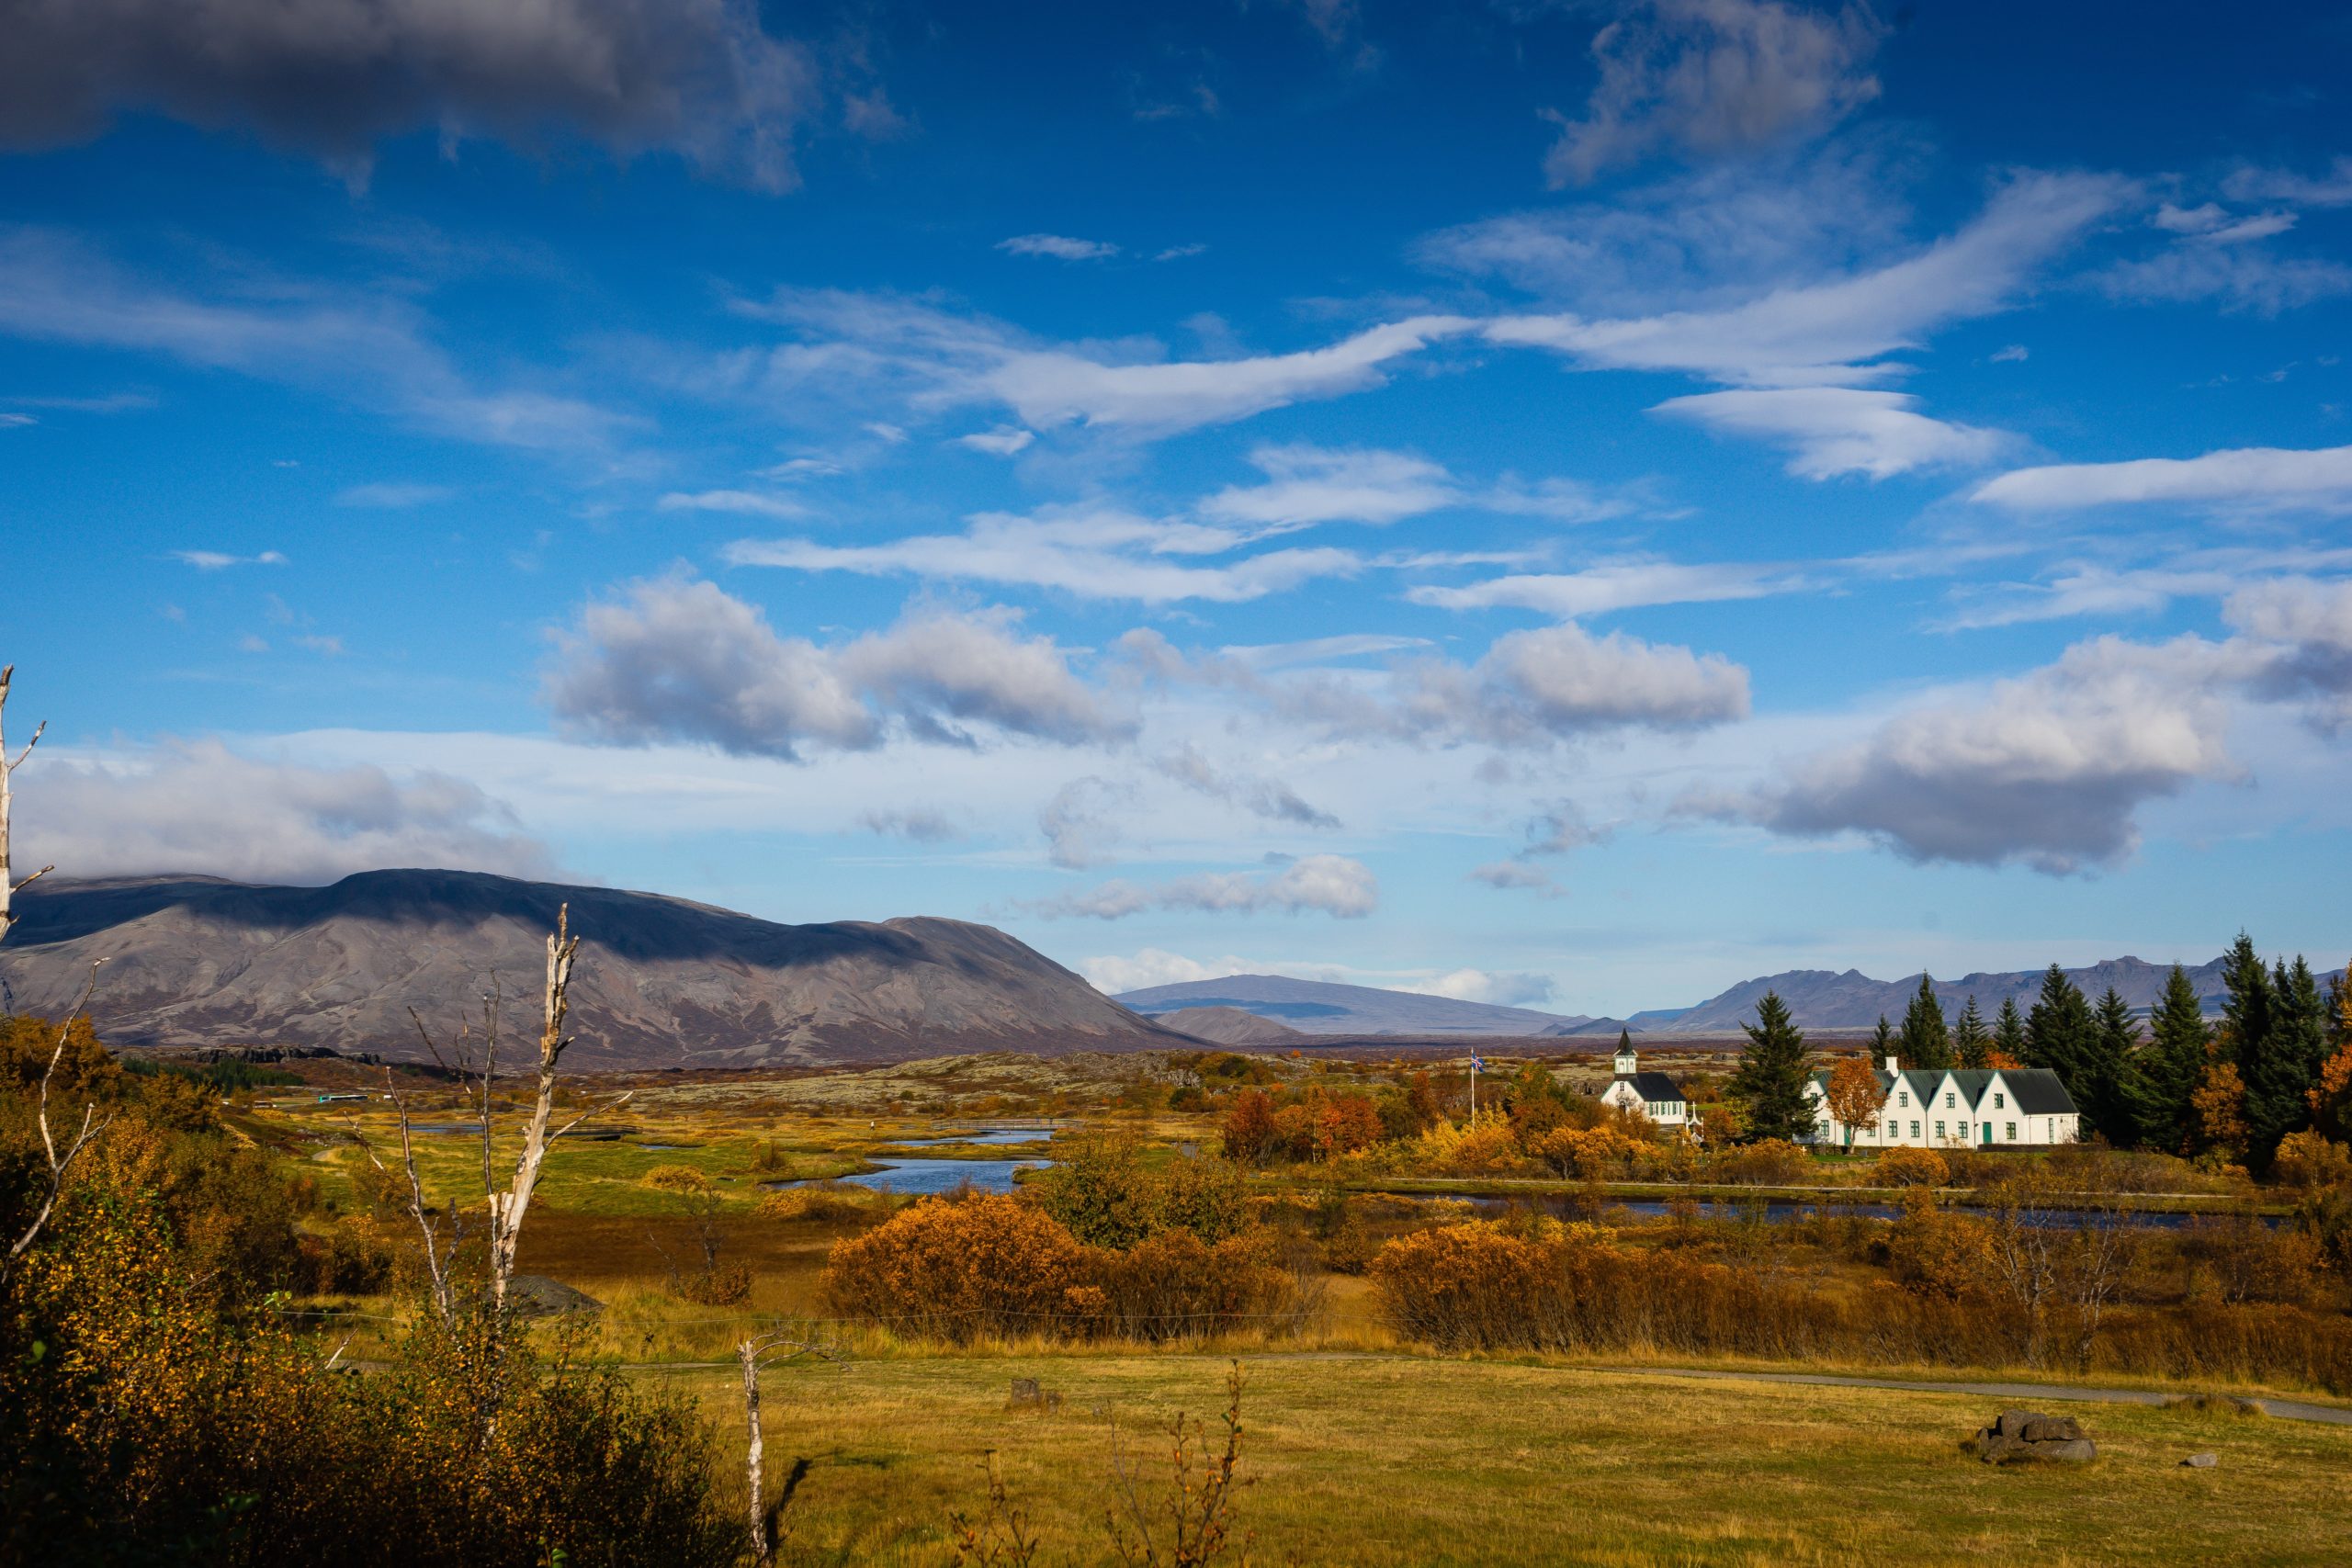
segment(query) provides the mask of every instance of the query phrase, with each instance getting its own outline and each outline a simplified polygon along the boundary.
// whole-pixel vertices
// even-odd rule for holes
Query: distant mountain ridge
[[[583,1068],[820,1064],[992,1050],[1044,1053],[1182,1047],[1193,1043],[1117,1005],[1077,976],[997,929],[937,918],[788,926],[671,897],[450,871],[390,870],[355,874],[326,887],[259,886],[194,875],[39,883],[20,897],[21,922],[0,949],[0,999],[14,1010],[55,1015],[74,1005],[94,960],[106,959],[91,1010],[103,1038],[132,1045],[319,1044],[411,1060],[424,1055],[409,1008],[443,1032],[479,1019],[481,997],[497,975],[518,1053],[536,1036],[546,937],[564,904],[583,943],[573,992],[574,1063]]]
[[[1146,1016],[1170,1015],[1181,1010],[1233,1009],[1279,1021],[1294,1031],[1311,1035],[1401,1034],[1524,1037],[1566,1034],[1593,1021],[1530,1010],[1384,988],[1302,980],[1282,976],[1238,975],[1213,980],[1177,983],[1121,993],[1114,999]]]
[[[1849,971],[1794,970],[1745,980],[1692,1007],[1640,1010],[1625,1019],[1561,1015],[1385,989],[1250,974],[1122,992],[1116,1000],[1179,1028],[1178,1010],[1240,1010],[1311,1035],[1391,1034],[1599,1039],[1614,1037],[1621,1028],[1651,1038],[1732,1036],[1755,1020],[1755,1006],[1768,990],[1778,992],[1800,1027],[1830,1032],[1871,1029],[1882,1015],[1897,1023],[1917,989],[1921,974],[1884,981]],[[1933,982],[1949,1017],[1956,1017],[1972,994],[1989,1025],[2007,998],[2028,1012],[2039,993],[2044,971],[1978,972]],[[2112,986],[2133,1010],[2143,1014],[2155,1004],[2167,980],[2171,965],[2125,956],[2064,971],[2094,1001]],[[2208,1016],[2219,1016],[2223,991],[2221,957],[2187,968]]]

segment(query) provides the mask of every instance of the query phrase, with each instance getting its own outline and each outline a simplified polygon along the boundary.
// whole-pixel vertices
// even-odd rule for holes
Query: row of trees
[[[2145,1022],[2111,985],[2095,1004],[2056,963],[2045,972],[2037,998],[2026,1013],[2007,998],[1988,1026],[1972,995],[1950,1023],[1930,978],[1924,976],[1898,1030],[1881,1018],[1868,1067],[1892,1055],[1905,1069],[2041,1067],[2056,1074],[2083,1115],[2085,1132],[2120,1148],[2146,1148],[2267,1168],[2286,1136],[2311,1128],[2337,1140],[2352,1134],[2352,987],[2341,976],[2324,987],[2303,956],[2266,964],[2243,931],[2224,957],[2222,1017],[2209,1022],[2195,984],[2177,964]],[[1804,1038],[1778,995],[1767,993],[1729,1088],[1747,1139],[1808,1136],[1815,1122],[1804,1088],[1813,1067]]]

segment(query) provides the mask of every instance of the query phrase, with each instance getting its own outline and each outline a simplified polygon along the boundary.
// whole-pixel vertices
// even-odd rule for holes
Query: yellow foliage
[[[696,1195],[709,1191],[713,1185],[708,1176],[695,1168],[675,1164],[666,1164],[655,1167],[646,1172],[640,1179],[643,1185],[666,1192]]]
[[[1951,1178],[1949,1163],[1935,1150],[1897,1146],[1885,1150],[1876,1160],[1875,1173],[1880,1185],[1902,1187],[1941,1187],[1950,1185]]]

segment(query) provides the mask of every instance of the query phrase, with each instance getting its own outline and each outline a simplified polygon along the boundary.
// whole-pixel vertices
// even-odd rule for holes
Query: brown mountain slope
[[[1293,1045],[1308,1038],[1306,1034],[1283,1023],[1232,1006],[1213,1006],[1183,1009],[1158,1015],[1155,1021],[1167,1028],[1180,1031],[1201,1040],[1231,1046],[1273,1047]]]
[[[1181,1046],[1184,1041],[1102,996],[1080,977],[992,927],[930,918],[790,926],[659,895],[542,884],[474,873],[401,869],[356,874],[325,888],[255,886],[194,875],[40,884],[22,897],[23,919],[0,952],[0,999],[17,1011],[55,1014],[71,1006],[95,959],[105,959],[92,1011],[105,1039],[129,1045],[318,1044],[412,1059],[424,1054],[407,1010],[413,1006],[439,1033],[479,1013],[495,976],[518,1054],[535,1035],[547,934],[563,903],[584,942],[573,990],[574,1060],[582,1068],[829,1063],[987,1050],[1051,1052]]]

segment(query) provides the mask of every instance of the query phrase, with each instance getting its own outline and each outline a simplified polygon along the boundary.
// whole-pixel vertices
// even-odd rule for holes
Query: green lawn
[[[1996,1412],[1997,1402],[1976,1396],[1667,1380],[1505,1363],[1295,1353],[1246,1359],[1243,1522],[1260,1563],[1944,1562],[2342,1562],[2352,1559],[2352,1429],[2148,1407],[2052,1404],[2081,1417],[2104,1456],[2089,1469],[1994,1470],[1962,1455],[1957,1441]],[[1211,1357],[1007,1356],[893,1360],[780,1369],[768,1380],[768,1453],[776,1474],[807,1458],[786,1562],[945,1564],[948,1515],[982,1507],[984,1453],[997,1450],[1010,1490],[1047,1542],[1041,1562],[1104,1560],[1114,1427],[1153,1485],[1165,1477],[1166,1421],[1179,1408],[1213,1420],[1222,1402],[1223,1360]],[[740,1445],[741,1411],[725,1373],[653,1374],[694,1390]],[[1050,1415],[1008,1411],[1009,1379],[1034,1376],[1064,1399]],[[2221,1456],[2217,1470],[2186,1471],[2178,1461],[2198,1450]]]

